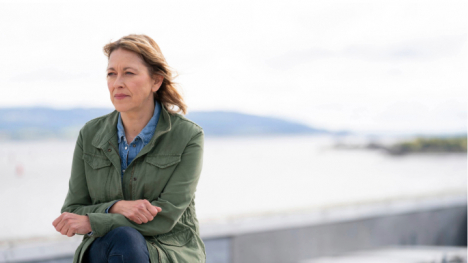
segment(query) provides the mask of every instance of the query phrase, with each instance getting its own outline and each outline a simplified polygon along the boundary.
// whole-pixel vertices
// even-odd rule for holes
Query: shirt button
[[[125,146],[125,149],[127,149],[127,146]]]
[[[134,145],[133,143],[133,147],[136,147],[135,143]]]
[[[125,170],[122,171],[125,172]]]
[[[113,150],[109,149],[108,148],[108,152],[111,152]]]

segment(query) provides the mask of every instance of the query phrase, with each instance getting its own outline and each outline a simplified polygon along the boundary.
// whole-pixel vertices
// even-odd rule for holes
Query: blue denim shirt
[[[123,185],[123,175],[126,169],[133,160],[141,150],[144,146],[148,144],[153,136],[158,122],[161,109],[160,103],[155,100],[155,107],[153,116],[147,124],[142,130],[134,139],[129,145],[126,139],[125,132],[122,122],[120,113],[119,113],[117,126],[118,140],[119,153],[121,161],[121,181]],[[105,211],[107,214],[109,210],[118,200],[111,205]],[[91,231],[88,235],[92,235]]]

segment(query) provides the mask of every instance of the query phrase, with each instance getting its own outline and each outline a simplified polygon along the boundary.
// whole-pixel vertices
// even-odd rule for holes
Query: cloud
[[[392,61],[415,60],[432,60],[447,56],[454,56],[458,54],[465,45],[467,38],[467,34],[462,35],[442,36],[431,38],[410,40],[394,44],[377,46],[373,45],[350,45],[339,51],[335,51],[324,48],[312,48],[304,50],[294,50],[273,58],[267,59],[266,62],[270,67],[280,69],[288,69],[299,65],[317,60],[335,57],[346,58],[352,58],[370,61]]]
[[[12,77],[9,80],[13,82],[35,82],[39,81],[52,82],[58,82],[74,80],[81,79],[88,77],[88,75],[82,72],[74,73],[61,70],[51,67],[46,68],[40,68],[36,70],[30,71],[26,73],[22,73]]]
[[[274,68],[290,68],[300,64],[310,62],[315,60],[327,58],[331,57],[336,56],[336,52],[329,50],[321,48],[312,48],[305,50],[299,50],[291,51],[285,54],[267,60],[266,63]]]

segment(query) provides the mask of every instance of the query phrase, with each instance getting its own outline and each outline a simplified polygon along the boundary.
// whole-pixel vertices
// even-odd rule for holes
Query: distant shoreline
[[[43,140],[76,140],[80,129],[89,121],[113,112],[113,109],[103,108],[79,108],[64,110],[42,107],[16,107],[14,108],[0,108],[0,141],[29,141],[38,139]],[[364,135],[366,132],[355,132],[347,130],[330,130],[272,116],[264,116],[228,111],[194,111],[185,116],[202,127],[207,137],[241,137],[246,138],[250,137],[291,136],[325,135],[334,136],[340,139],[349,136],[363,136],[369,139],[381,137],[394,137],[390,135],[375,133]],[[456,133],[436,135],[441,138],[446,137],[463,136],[466,138],[466,131]],[[412,133],[411,137],[418,136],[424,137],[423,134]],[[375,145],[372,147],[385,148],[385,146]],[[342,148],[351,148],[354,146],[343,146]]]
[[[358,149],[377,150],[381,150],[388,154],[393,155],[420,154],[435,154],[454,153],[467,154],[467,136],[442,137],[434,136],[432,137],[418,137],[411,140],[405,140],[388,145],[376,142],[372,142],[365,144],[354,144],[336,143],[334,146],[335,149]]]

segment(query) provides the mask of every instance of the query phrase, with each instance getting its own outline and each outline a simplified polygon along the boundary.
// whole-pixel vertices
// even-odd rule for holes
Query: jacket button
[[[108,148],[108,152],[111,152],[113,150],[109,149]]]
[[[138,180],[136,179],[138,178],[134,178],[134,181]]]

